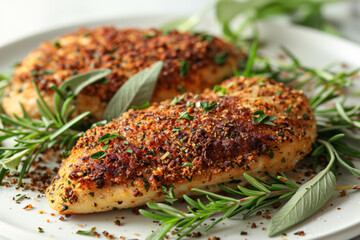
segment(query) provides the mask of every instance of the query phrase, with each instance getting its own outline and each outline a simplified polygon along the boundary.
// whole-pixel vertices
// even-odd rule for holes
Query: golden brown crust
[[[163,60],[164,64],[152,101],[160,101],[172,97],[179,93],[178,86],[197,93],[207,87],[211,87],[230,75],[236,66],[239,59],[245,57],[242,53],[235,50],[233,46],[215,37],[206,38],[201,34],[179,33],[175,31],[164,33],[155,29],[140,30],[136,29],[126,29],[120,30],[113,27],[100,27],[92,30],[83,28],[58,38],[54,41],[43,42],[40,47],[29,54],[15,70],[10,86],[6,90],[3,105],[6,112],[10,115],[14,113],[21,115],[21,110],[17,102],[22,102],[31,117],[39,117],[39,113],[36,108],[36,104],[27,103],[36,97],[35,89],[31,84],[31,79],[34,79],[50,106],[52,100],[53,92],[50,88],[51,84],[59,85],[66,79],[76,74],[86,72],[94,69],[105,68],[112,69],[112,73],[105,80],[85,88],[77,99],[78,111],[92,110],[95,120],[101,120],[104,109],[109,100],[127,79],[139,71],[150,66],[157,61]],[[189,65],[189,72],[184,76],[180,76],[180,60],[186,60]],[[224,64],[213,59],[222,54],[226,55]]]
[[[203,187],[240,178],[245,171],[263,176],[265,171],[276,172],[293,168],[296,162],[310,151],[312,142],[316,137],[315,120],[310,105],[301,92],[286,88],[281,84],[270,80],[255,78],[234,77],[221,85],[227,88],[227,93],[222,97],[210,90],[206,90],[197,96],[189,92],[175,106],[168,100],[143,110],[129,111],[120,118],[104,126],[89,130],[79,140],[68,158],[64,160],[58,176],[48,190],[48,198],[53,201],[65,194],[61,188],[67,180],[73,182],[75,187],[67,186],[75,196],[83,191],[88,192],[98,188],[111,189],[121,186],[132,190],[131,196],[134,200],[133,206],[139,205],[135,200],[159,191],[161,184],[174,184],[175,188],[183,188],[194,181]],[[261,109],[266,115],[278,117],[273,122],[275,126],[254,123],[253,113]],[[207,114],[201,106],[201,102],[217,103]],[[99,144],[99,139],[106,134],[116,134],[120,136]],[[69,208],[62,213],[77,212],[71,205],[63,203]],[[103,157],[96,159],[90,155],[103,151]],[[183,112],[188,112],[188,119],[179,118]],[[61,202],[57,202],[51,206],[58,210]]]

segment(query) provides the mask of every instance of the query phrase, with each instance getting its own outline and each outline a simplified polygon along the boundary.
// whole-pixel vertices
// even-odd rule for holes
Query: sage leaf
[[[108,104],[105,110],[104,115],[104,119],[109,120],[119,117],[132,106],[138,106],[143,104],[148,101],[150,101],[160,72],[164,62],[160,61],[155,63],[149,68],[143,70],[139,72],[126,81],[113,97]]]
[[[24,156],[29,153],[31,149],[26,149],[22,151],[15,154],[10,157],[1,159],[0,162],[3,168],[10,170],[10,173],[13,174],[17,171],[17,168],[23,156]]]
[[[75,75],[69,78],[58,87],[59,92],[65,94],[66,92],[70,92],[75,96],[77,96],[84,88],[93,83],[105,77],[111,73],[111,69],[98,69],[96,70],[91,71],[81,74]],[[54,105],[56,108],[56,112],[60,112],[62,110],[58,107],[63,104],[62,103],[63,99],[62,100],[61,94],[55,94],[54,99]]]
[[[275,236],[277,234],[281,233],[288,228],[298,223],[312,215],[326,203],[334,193],[336,185],[336,179],[334,175],[330,170],[335,160],[335,156],[331,144],[322,140],[317,140],[326,147],[330,155],[330,160],[328,166],[314,177],[314,178],[307,182],[299,188],[292,198],[281,208],[271,220],[268,227],[268,233],[269,237]]]
[[[63,91],[68,91],[70,90],[75,96],[79,94],[83,89],[92,83],[93,83],[105,77],[111,73],[111,69],[98,69],[92,71],[81,74],[76,75],[71,77],[59,86],[59,89]]]

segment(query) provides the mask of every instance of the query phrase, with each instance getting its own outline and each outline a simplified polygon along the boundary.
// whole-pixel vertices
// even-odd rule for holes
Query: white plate
[[[126,239],[146,239],[144,238],[159,226],[145,217],[133,215],[131,210],[122,210],[103,213],[84,215],[74,215],[64,221],[59,220],[60,215],[53,216],[49,215],[56,212],[49,208],[44,196],[37,202],[33,200],[24,200],[18,205],[11,198],[22,191],[11,188],[0,187],[0,238],[9,239],[66,239],[89,239],[89,237],[74,234],[78,230],[86,230],[95,226],[98,232],[107,231],[114,234],[119,240],[119,236],[126,236]],[[360,63],[360,48],[356,45],[347,41],[305,28],[290,26],[286,27],[267,24],[261,24],[260,29],[260,35],[267,43],[266,51],[270,54],[279,54],[279,45],[284,45],[293,52],[307,65],[320,67],[335,61],[345,63],[351,68],[357,67]],[[290,229],[286,237],[278,236],[273,239],[348,239],[360,235],[360,192],[349,192],[346,196],[340,198],[337,194],[316,214],[302,223]],[[111,19],[90,23],[78,24],[44,32],[19,40],[7,45],[0,47],[0,71],[8,70],[13,63],[20,60],[32,49],[38,46],[41,41],[50,39],[83,26],[92,27],[103,25],[114,25],[120,27],[141,27],[158,26],[162,23],[174,18],[174,16],[143,16],[119,19]],[[231,240],[240,239],[267,239],[266,231],[261,228],[266,228],[269,221],[259,216],[254,216],[244,221],[239,218],[225,221],[223,225],[216,227],[209,232],[204,234],[201,239],[206,239],[213,236]],[[216,33],[220,33],[214,18],[208,18],[200,24],[199,29],[207,30]],[[359,183],[359,179],[345,173],[338,178],[338,185],[352,184]],[[126,217],[121,220],[122,226],[116,226],[113,222],[116,217]],[[21,209],[30,202],[35,208],[28,211]],[[302,237],[293,234],[301,229],[306,235]],[[38,193],[26,192],[27,196],[36,197]],[[45,233],[38,233],[37,227],[42,227]],[[241,231],[249,232],[247,236],[240,236]],[[257,229],[249,228],[252,223],[256,223]],[[38,214],[39,210],[44,210],[45,214]],[[78,227],[80,223],[85,227]],[[359,166],[359,160],[355,163]],[[49,218],[50,223],[46,223]]]

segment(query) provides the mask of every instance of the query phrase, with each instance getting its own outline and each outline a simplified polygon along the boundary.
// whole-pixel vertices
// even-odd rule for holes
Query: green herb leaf
[[[188,113],[186,112],[188,111],[183,111],[185,112],[180,113],[179,119],[183,119],[192,120],[194,119],[194,116],[193,116]]]
[[[60,48],[61,46],[61,44],[60,43],[56,41],[55,43],[54,41],[54,45],[56,48]]]
[[[105,77],[111,73],[111,70],[107,69],[99,69],[88,72],[71,77],[61,84],[58,88],[58,89],[64,96],[66,92],[70,92],[75,96],[76,96],[86,87],[92,83],[93,83]],[[55,110],[59,113],[61,109],[59,107],[64,100],[65,99],[62,99],[60,94],[56,94],[54,97],[54,102]]]
[[[144,109],[150,106],[151,105],[149,101],[147,101],[147,102],[139,106],[132,106],[132,109],[136,110],[139,109]]]
[[[182,129],[178,128],[174,128],[173,127],[172,132],[178,132]]]
[[[152,33],[144,34],[141,36],[144,38],[152,38],[156,36],[156,33],[154,32],[150,32]]]
[[[100,137],[100,140],[99,138],[98,143],[101,143],[113,138],[119,138],[124,139],[125,137],[121,135],[119,135],[115,133],[109,134],[111,133],[108,133]]]
[[[190,162],[187,162],[183,164],[182,167],[193,166],[194,166],[194,164]]]
[[[226,63],[228,54],[227,52],[222,52],[222,53],[214,55],[213,59],[215,63],[222,66],[223,65]]]
[[[95,236],[96,232],[95,231],[96,228],[94,227],[89,230],[79,230],[75,233],[77,234],[82,235],[92,236]]]
[[[26,194],[18,194],[20,195],[16,197],[15,200],[15,201],[19,201],[25,198],[26,196]]]
[[[292,109],[293,109],[293,105],[291,105],[286,111],[285,113],[287,117],[288,116],[289,116]]]
[[[185,60],[181,60],[179,61],[180,63],[180,77],[183,77],[187,75],[190,67],[189,63]]]
[[[179,200],[175,198],[174,187],[173,189],[173,184],[167,185],[163,183],[161,185],[161,191],[165,196],[165,197],[164,201],[170,205],[172,205],[175,201]]]
[[[221,97],[225,96],[225,95],[227,92],[227,88],[225,88],[219,85],[215,85],[214,88],[214,93],[219,92],[218,96]]]
[[[174,97],[174,98],[171,102],[170,104],[173,105],[175,105],[183,100],[186,95],[186,93],[183,94],[179,97],[175,96],[177,97]]]
[[[200,105],[202,109],[204,109],[205,114],[212,110],[217,104],[216,102],[212,102],[210,105],[209,102],[205,101],[207,102],[200,102]]]
[[[186,90],[182,85],[178,85],[177,88],[178,91],[182,92],[186,92]]]
[[[292,226],[309,217],[323,206],[330,198],[333,194],[336,186],[336,180],[334,174],[330,170],[335,160],[335,156],[330,144],[322,140],[318,140],[327,148],[331,156],[330,162],[326,168],[319,173],[312,179],[300,187],[295,194],[279,211],[271,220],[268,227],[268,234],[270,237],[283,232],[283,231]]]
[[[105,110],[104,114],[104,118],[110,121],[115,118],[119,117],[126,111],[130,108],[130,106],[141,104],[151,99],[158,77],[163,65],[163,62],[157,62],[147,69],[141,71],[133,76],[125,82],[110,101]]]
[[[213,39],[214,37],[212,35],[208,34],[201,34],[201,38],[206,41],[210,43]]]
[[[254,111],[253,115],[258,115],[258,117],[253,117],[254,123],[257,124],[263,123],[264,124],[269,125],[273,125],[273,126],[275,125],[272,121],[276,119],[278,117],[276,116],[269,116],[265,114],[262,110],[259,110],[255,112]]]
[[[100,159],[106,156],[106,153],[104,151],[100,151],[98,152],[97,152],[91,155],[90,158],[95,159]]]

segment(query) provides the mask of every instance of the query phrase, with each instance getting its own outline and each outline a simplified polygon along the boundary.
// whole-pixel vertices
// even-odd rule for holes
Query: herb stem
[[[337,191],[347,190],[360,189],[360,185],[344,185],[342,186],[338,186],[334,189]]]

